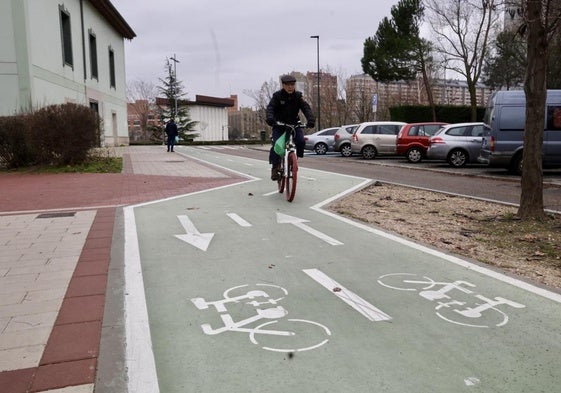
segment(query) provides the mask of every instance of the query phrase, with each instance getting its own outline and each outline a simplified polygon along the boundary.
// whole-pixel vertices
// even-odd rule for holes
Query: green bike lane
[[[561,296],[406,240],[333,215],[321,207],[331,199],[366,185],[366,180],[301,168],[295,202],[288,203],[269,179],[267,163],[196,148],[186,150],[189,156],[248,175],[247,182],[126,209],[127,339],[130,392],[308,392],[530,392],[553,392],[561,379]]]

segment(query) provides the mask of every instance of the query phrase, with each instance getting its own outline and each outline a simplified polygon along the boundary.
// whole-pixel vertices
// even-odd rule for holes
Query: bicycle
[[[288,202],[292,202],[296,193],[297,177],[298,167],[296,151],[296,146],[294,142],[295,133],[297,128],[305,128],[299,121],[297,124],[293,125],[277,122],[277,125],[286,127],[285,133],[287,136],[284,150],[284,154],[278,154],[282,157],[279,171],[280,173],[280,177],[278,181],[278,190],[281,194],[286,190],[286,198]]]

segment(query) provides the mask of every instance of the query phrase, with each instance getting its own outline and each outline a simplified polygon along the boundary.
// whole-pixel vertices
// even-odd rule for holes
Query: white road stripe
[[[239,225],[243,227],[251,227],[252,225],[244,219],[237,214],[235,213],[227,213],[227,215]]]
[[[333,294],[348,304],[364,316],[371,321],[382,321],[391,320],[391,317],[354,293],[337,282],[318,269],[305,269],[302,271],[327,289]]]

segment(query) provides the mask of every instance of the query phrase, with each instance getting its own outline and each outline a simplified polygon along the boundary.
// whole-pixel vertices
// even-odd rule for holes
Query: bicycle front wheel
[[[285,188],[286,186],[286,197],[287,201],[291,202],[294,198],[296,190],[297,180],[297,176],[298,166],[296,154],[293,152],[289,152],[288,157],[288,166]]]

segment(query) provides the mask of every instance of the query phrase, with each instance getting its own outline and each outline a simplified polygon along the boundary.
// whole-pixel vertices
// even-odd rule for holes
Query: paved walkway
[[[103,319],[116,211],[121,207],[237,182],[241,178],[220,169],[210,167],[177,153],[168,153],[160,146],[115,148],[115,154],[123,155],[123,174],[26,174],[0,173],[0,393],[42,392],[61,393],[90,393],[94,391]]]

